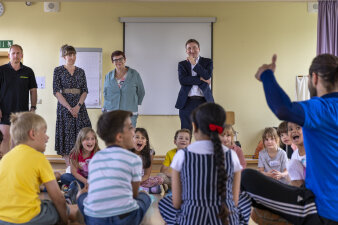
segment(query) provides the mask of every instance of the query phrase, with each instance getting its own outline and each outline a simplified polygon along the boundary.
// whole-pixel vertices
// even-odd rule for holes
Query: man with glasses
[[[179,81],[181,85],[181,89],[180,89],[175,107],[179,110],[179,114],[181,122],[181,129],[185,128],[191,130],[192,130],[192,127],[190,119],[190,115],[193,110],[201,104],[205,102],[214,102],[214,101],[210,87],[211,80],[213,68],[213,63],[211,59],[202,57],[199,54],[200,50],[200,46],[198,41],[194,39],[190,39],[185,43],[186,51],[188,56],[186,60],[179,62],[178,69]]]

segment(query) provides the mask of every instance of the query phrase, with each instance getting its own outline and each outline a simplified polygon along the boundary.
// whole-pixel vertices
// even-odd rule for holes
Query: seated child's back
[[[38,197],[39,187],[42,183],[45,183],[55,179],[54,173],[49,162],[41,152],[39,152],[28,145],[20,144],[15,147],[5,155],[1,161],[0,166],[0,220],[2,220],[14,223],[22,223],[27,222],[40,212],[40,206],[41,202]]]
[[[3,157],[0,163],[0,223],[3,221],[11,223],[25,223],[29,222],[39,224],[53,224],[51,221],[57,222],[60,214],[62,222],[67,221],[66,208],[66,203],[60,191],[55,179],[54,173],[50,164],[43,153],[45,149],[48,138],[46,134],[46,123],[42,117],[32,113],[26,112],[12,115],[11,120],[12,125],[10,132],[16,146]],[[50,201],[42,203],[38,195],[40,191],[39,186],[44,183],[48,193],[53,201],[53,206]],[[52,214],[41,215],[47,211]]]
[[[89,164],[89,168],[88,185],[89,183],[88,193],[81,194],[78,199],[78,205],[81,212],[84,213],[86,224],[91,225],[103,224],[107,225],[118,224],[128,224],[132,225],[140,223],[151,202],[150,198],[147,194],[138,192],[139,186],[141,180],[142,164],[141,158],[128,150],[134,147],[133,139],[134,131],[131,120],[132,113],[120,110],[115,110],[101,115],[97,124],[98,129],[97,133],[105,143],[108,146],[94,155]]]

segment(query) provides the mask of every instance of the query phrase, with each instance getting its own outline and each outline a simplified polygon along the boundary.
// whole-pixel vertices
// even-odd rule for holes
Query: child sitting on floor
[[[288,122],[286,121],[284,121],[280,123],[277,130],[277,133],[280,139],[280,146],[287,154],[288,159],[290,159],[295,149],[296,151],[297,147],[291,140],[288,133]]]
[[[284,183],[288,183],[287,176],[288,178],[288,173],[286,167],[287,159],[286,152],[282,150],[282,149],[278,147],[279,139],[275,128],[269,127],[264,130],[262,137],[263,144],[265,148],[261,151],[259,153],[258,166],[258,170],[266,176],[271,177]]]
[[[95,131],[91,127],[86,127],[81,129],[77,137],[76,142],[74,147],[70,153],[70,161],[71,173],[64,173],[61,177],[61,182],[69,186],[71,193],[73,189],[77,187],[72,182],[76,180],[80,185],[81,189],[87,184],[88,174],[88,166],[90,161],[94,155],[99,149],[97,138]],[[75,203],[73,200],[71,199],[71,203]],[[66,198],[71,196],[66,196]]]
[[[302,127],[294,123],[290,122],[288,122],[288,131],[290,138],[294,144],[298,147],[293,153],[291,159],[287,164],[289,176],[291,181],[291,185],[297,186],[299,187],[303,185],[305,180],[306,159],[306,155],[303,140]]]
[[[134,147],[131,151],[133,152],[141,158],[143,163],[142,181],[140,185],[141,189],[146,191],[149,193],[157,194],[161,193],[161,190],[160,185],[163,184],[164,179],[160,176],[156,176],[152,177],[150,176],[152,167],[152,163],[154,155],[155,155],[155,151],[152,149],[150,147],[149,137],[147,132],[146,129],[142,128],[136,128],[135,130],[134,143]]]
[[[238,158],[235,152],[223,146],[218,135],[223,133],[226,116],[224,109],[220,106],[214,103],[204,103],[196,108],[192,114],[192,124],[196,141],[184,149],[177,152],[171,164],[172,170],[172,196],[168,195],[159,201],[159,209],[162,216],[167,224],[211,224],[215,225],[228,224],[232,225],[247,224],[249,219],[251,206],[245,195],[240,195],[240,186],[241,166]]]
[[[165,159],[160,169],[160,174],[157,175],[161,176],[164,180],[164,184],[169,185],[167,186],[171,187],[171,172],[170,165],[176,153],[181,149],[183,149],[189,145],[191,141],[191,133],[189,129],[180,129],[175,132],[174,141],[174,143],[177,147],[167,152],[166,155]]]
[[[95,225],[102,224],[106,225],[121,224],[135,225],[140,223],[151,203],[151,199],[147,193],[139,192],[139,185],[141,180],[142,164],[142,160],[136,155],[128,150],[134,147],[133,137],[135,133],[131,121],[132,113],[127,111],[119,110],[103,113],[99,118],[97,125],[97,132],[99,136],[105,143],[107,147],[97,152],[89,163],[88,192],[80,195],[78,199],[79,208],[85,216],[86,225]]]
[[[0,163],[0,224],[19,224],[23,223],[32,224],[59,224],[68,224],[68,219],[66,202],[60,190],[54,175],[53,170],[49,162],[43,154],[46,148],[46,144],[49,138],[46,133],[47,125],[44,119],[35,113],[25,112],[11,115],[11,121],[10,134],[16,146],[3,157]],[[39,200],[39,185],[44,184],[51,200]]]
[[[224,131],[223,132],[220,136],[220,139],[223,145],[235,151],[240,161],[240,163],[242,167],[242,169],[245,169],[246,167],[246,163],[242,149],[234,143],[234,140],[235,132],[232,126],[230,125],[225,125]]]

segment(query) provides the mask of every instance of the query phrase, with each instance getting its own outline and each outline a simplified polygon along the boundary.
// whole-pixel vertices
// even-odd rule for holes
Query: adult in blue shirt
[[[293,122],[302,126],[303,130],[304,144],[306,151],[307,162],[305,183],[305,187],[297,187],[286,185],[262,175],[256,171],[252,170],[244,170],[242,173],[242,178],[241,182],[242,190],[247,192],[252,198],[253,205],[257,207],[267,209],[283,217],[294,224],[338,224],[338,140],[338,57],[330,54],[322,54],[314,58],[309,70],[309,81],[308,85],[311,97],[310,100],[299,102],[291,102],[289,98],[277,83],[274,76],[276,55],[273,56],[272,63],[261,66],[256,74],[256,78],[262,82],[267,102],[270,108],[279,119]]]
[[[104,95],[104,99],[103,112],[106,112],[114,110],[123,110],[130,111],[134,114],[131,118],[133,126],[136,127],[136,125],[138,114],[138,105],[141,105],[145,95],[145,91],[143,83],[141,77],[137,71],[129,67],[125,66],[126,62],[126,58],[124,52],[117,50],[112,53],[111,58],[112,62],[115,66],[115,69],[111,71],[105,76],[104,89],[103,93]]]
[[[211,90],[209,85],[211,81],[213,67],[213,63],[211,59],[202,57],[199,55],[200,51],[200,46],[198,41],[194,39],[189,39],[186,43],[186,52],[188,56],[186,60],[179,62],[178,67],[179,83],[180,81],[181,86],[175,107],[179,110],[179,114],[181,122],[181,129],[185,129],[184,128],[192,130],[192,124],[191,126],[190,116],[191,112],[201,104],[205,102],[214,102]]]

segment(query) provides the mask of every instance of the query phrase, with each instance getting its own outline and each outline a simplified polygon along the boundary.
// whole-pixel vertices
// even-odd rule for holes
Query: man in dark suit
[[[214,102],[214,101],[210,87],[211,80],[213,67],[213,63],[211,59],[207,58],[204,58],[199,55],[200,50],[200,46],[198,41],[194,39],[189,39],[186,43],[186,52],[188,56],[186,60],[179,62],[178,66],[178,70],[179,80],[181,87],[175,107],[179,110],[179,114],[181,122],[181,129],[186,128],[192,130],[190,115],[193,110],[201,104],[205,102]]]

